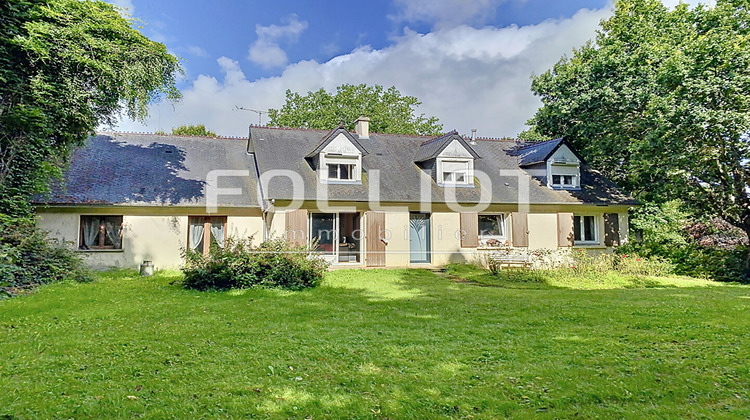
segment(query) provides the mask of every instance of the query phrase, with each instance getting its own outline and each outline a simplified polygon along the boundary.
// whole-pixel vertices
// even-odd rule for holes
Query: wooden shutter
[[[460,213],[461,244],[461,247],[468,248],[477,248],[479,243],[478,232],[478,213],[474,212],[470,212],[468,213]]]
[[[307,244],[308,232],[308,212],[304,208],[299,210],[291,211],[286,211],[286,223],[285,236],[287,241],[294,246],[302,246]]]
[[[368,211],[365,213],[366,225],[365,235],[366,249],[366,266],[371,267],[385,267],[385,261],[386,241],[385,212]]]
[[[528,226],[527,213],[515,212],[511,214],[512,228],[512,243],[514,247],[528,247]]]
[[[558,228],[557,232],[558,236],[558,246],[563,247],[570,247],[574,245],[574,217],[573,213],[558,213],[557,217],[558,221]]]
[[[609,247],[614,246],[619,246],[620,242],[619,214],[615,213],[604,213],[605,239],[605,246]]]

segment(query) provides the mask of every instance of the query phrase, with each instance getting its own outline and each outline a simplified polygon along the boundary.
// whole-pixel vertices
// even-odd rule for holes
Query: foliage
[[[282,239],[275,239],[266,241],[257,246],[252,244],[252,238],[237,240],[229,237],[223,248],[213,244],[207,256],[191,250],[185,251],[186,263],[183,272],[185,276],[183,284],[187,288],[201,290],[223,290],[232,288],[273,287],[295,290],[319,286],[328,265],[321,259],[311,256],[305,247],[292,247]]]
[[[74,251],[58,243],[47,238],[46,233],[37,228],[35,222],[30,219],[11,218],[0,214],[0,296],[13,294],[18,291],[32,288],[39,285],[65,280],[88,281],[92,279],[90,271],[86,268],[81,259]]]
[[[353,85],[345,84],[337,87],[335,94],[330,94],[323,89],[313,92],[309,92],[304,96],[290,90],[286,90],[286,103],[279,109],[269,109],[270,125],[327,130],[342,124],[351,131],[354,127],[354,121],[362,115],[371,118],[370,131],[378,133],[386,133],[432,135],[439,135],[443,128],[436,117],[425,117],[424,114],[415,115],[415,108],[422,104],[414,96],[404,96],[393,86],[385,90],[381,85],[369,86],[365,84]]]
[[[164,45],[148,39],[131,26],[132,21],[121,16],[113,5],[101,1],[57,0],[18,0],[0,2],[0,140],[0,213],[12,215],[30,215],[29,197],[45,188],[50,175],[59,174],[73,148],[81,145],[99,124],[113,124],[121,110],[130,118],[142,119],[147,115],[148,104],[162,96],[175,100],[181,95],[175,86],[175,73],[180,71],[178,60],[168,52]]]
[[[543,141],[551,140],[552,136],[547,135],[543,134],[538,130],[536,126],[532,126],[518,134],[517,137],[518,139],[526,142]]]
[[[550,70],[534,78],[531,89],[542,98],[543,105],[530,122],[537,131],[549,135],[562,135],[574,144],[588,162],[645,202],[663,202],[679,198],[695,213],[717,215],[746,232],[750,231],[750,198],[746,192],[750,179],[748,132],[750,128],[750,11],[747,0],[717,0],[715,7],[700,5],[692,9],[682,3],[671,11],[656,0],[621,0],[616,3],[614,16],[602,22],[595,42],[589,42],[562,59]]]
[[[640,237],[618,248],[620,254],[635,254],[648,258],[656,258],[670,261],[676,274],[707,278],[719,281],[747,281],[745,274],[745,266],[747,251],[747,238],[744,233],[722,221],[714,218],[701,218],[687,211],[678,199],[661,204],[647,203],[632,212],[630,222],[635,235]]]
[[[192,136],[213,137],[217,137],[217,134],[209,130],[202,123],[197,125],[183,125],[172,129],[172,135]]]

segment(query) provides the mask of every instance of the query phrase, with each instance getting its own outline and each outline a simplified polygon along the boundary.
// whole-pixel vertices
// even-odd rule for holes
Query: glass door
[[[312,213],[310,217],[310,242],[316,245],[315,251],[321,253],[326,260],[330,262],[335,261],[335,240],[337,236],[335,227],[336,215],[323,213]]]
[[[409,222],[410,226],[410,233],[409,237],[410,243],[410,263],[430,263],[430,215],[422,213],[411,213]]]

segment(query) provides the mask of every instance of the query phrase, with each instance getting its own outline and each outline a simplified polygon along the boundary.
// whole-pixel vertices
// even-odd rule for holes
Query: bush
[[[603,253],[596,255],[589,254],[586,250],[577,249],[572,251],[572,269],[579,274],[605,274],[611,272],[615,272],[623,275],[644,276],[664,276],[674,272],[674,265],[669,261],[663,258],[655,256],[647,257],[631,254]]]
[[[20,290],[29,289],[39,285],[65,280],[86,281],[91,281],[93,276],[80,257],[75,252],[56,241],[48,238],[46,233],[38,228],[33,220],[25,218],[12,218],[5,215],[0,215],[0,294],[6,295],[12,295]]]
[[[281,239],[270,240],[254,246],[251,238],[240,240],[229,238],[223,248],[212,245],[209,253],[206,257],[202,253],[189,250],[185,250],[186,264],[182,270],[184,274],[183,286],[187,288],[201,290],[224,290],[232,288],[269,287],[299,290],[319,285],[328,266],[326,262],[311,255],[305,247],[292,247],[285,241]]]

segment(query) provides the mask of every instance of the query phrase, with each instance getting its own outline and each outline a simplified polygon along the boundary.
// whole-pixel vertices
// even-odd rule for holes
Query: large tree
[[[363,84],[355,85],[345,84],[338,87],[334,95],[322,89],[314,92],[309,92],[304,96],[290,90],[286,90],[286,103],[279,109],[269,109],[270,124],[287,127],[321,129],[326,130],[341,124],[350,129],[354,127],[354,121],[360,116],[366,116],[371,119],[370,128],[372,132],[429,135],[439,134],[443,128],[436,117],[425,117],[424,114],[415,115],[415,108],[422,103],[414,96],[404,96],[393,86],[387,89],[379,85],[371,86]]]
[[[122,111],[130,118],[143,119],[147,114],[148,104],[160,97],[176,100],[180,95],[175,86],[175,74],[181,70],[177,58],[168,53],[164,45],[148,39],[132,26],[132,21],[121,16],[114,6],[100,1],[62,0],[15,0],[0,2],[0,214],[23,215],[30,213],[29,198],[44,187],[49,177],[63,167],[71,151],[83,143],[99,124],[112,124]]]
[[[671,10],[655,0],[619,0],[615,6],[614,16],[602,22],[595,41],[586,44],[558,62],[553,68],[533,79],[532,90],[541,97],[543,104],[531,121],[534,130],[546,135],[564,136],[575,145],[589,162],[644,201],[664,202],[676,198],[684,200],[696,211],[718,215],[750,234],[750,199],[748,195],[750,146],[748,135],[750,128],[750,3],[746,0],[717,0],[715,7],[699,6],[690,10],[684,3]]]

